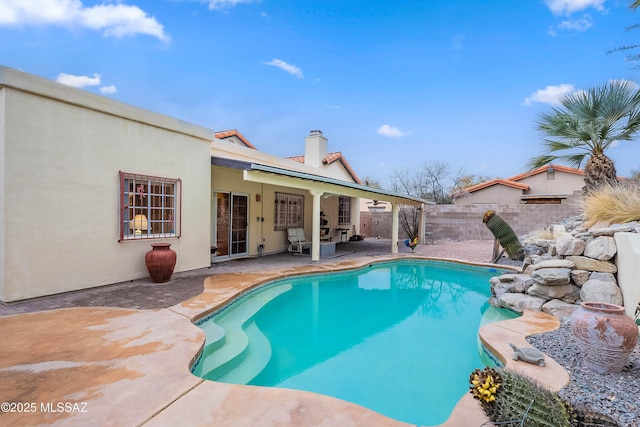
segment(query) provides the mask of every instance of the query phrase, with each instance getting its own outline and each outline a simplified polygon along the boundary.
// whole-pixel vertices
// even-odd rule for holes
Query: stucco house
[[[504,205],[527,204],[562,204],[576,192],[581,190],[584,185],[584,174],[582,170],[559,165],[549,164],[538,168],[506,179],[493,179],[467,188],[462,192],[454,194],[454,204],[461,205],[496,204]]]
[[[176,272],[208,267],[213,261],[287,251],[287,227],[301,227],[312,241],[311,262],[320,259],[322,214],[329,215],[332,238],[359,232],[358,198],[384,200],[393,206],[396,242],[399,204],[422,206],[422,199],[362,186],[344,158],[327,152],[327,140],[320,131],[313,131],[305,140],[304,164],[298,159],[283,159],[260,152],[237,131],[215,131],[6,67],[0,67],[0,301],[8,302],[148,277],[143,257],[153,243],[169,243],[177,253]],[[397,252],[397,244],[391,244],[390,252]]]

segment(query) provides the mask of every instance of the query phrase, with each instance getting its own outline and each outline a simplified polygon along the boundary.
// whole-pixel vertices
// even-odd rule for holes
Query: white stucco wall
[[[210,206],[210,142],[214,137],[213,131],[17,71],[0,67],[0,127],[2,158],[0,237],[3,233],[1,254],[0,300],[12,301],[148,277],[143,258],[151,243],[169,242],[177,253],[176,272],[209,266]],[[129,241],[119,242],[119,171],[178,179],[182,179],[182,238]]]
[[[640,234],[636,233],[621,232],[614,235],[617,247],[616,264],[618,269],[617,276],[618,284],[623,295],[625,311],[627,315],[633,318],[638,303],[640,303]]]

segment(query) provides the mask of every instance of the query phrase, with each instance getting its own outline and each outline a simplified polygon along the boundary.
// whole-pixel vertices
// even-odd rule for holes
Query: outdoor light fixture
[[[133,219],[130,223],[129,226],[130,230],[134,230],[134,235],[138,235],[142,234],[142,230],[143,230],[147,231],[148,227],[148,223],[147,218],[145,215],[141,214],[136,214]]]

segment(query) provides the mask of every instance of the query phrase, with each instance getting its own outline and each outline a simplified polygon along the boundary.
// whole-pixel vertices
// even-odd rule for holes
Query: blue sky
[[[640,12],[629,9],[632,0],[440,0],[436,1],[318,0],[128,0],[124,1],[54,0],[0,0],[0,64],[217,130],[237,129],[261,151],[284,157],[303,154],[305,136],[313,129],[320,129],[329,140],[329,151],[342,151],[358,175],[384,182],[395,170],[414,169],[427,162],[444,161],[455,171],[491,177],[508,177],[525,171],[530,158],[541,153],[541,137],[535,127],[536,118],[566,92],[601,85],[612,79],[640,80],[639,70],[621,52],[606,54],[612,48],[640,41],[640,30],[626,32],[625,28],[640,21]],[[620,144],[608,152],[623,177],[640,168],[640,140]]]

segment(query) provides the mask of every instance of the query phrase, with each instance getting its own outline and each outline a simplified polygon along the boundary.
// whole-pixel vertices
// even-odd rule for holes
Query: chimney
[[[319,168],[322,166],[322,161],[327,155],[327,139],[322,134],[321,130],[312,130],[309,135],[305,139],[305,165],[307,165]]]

